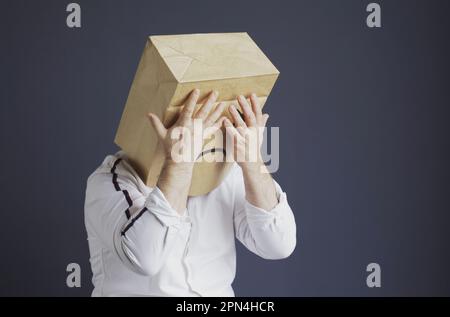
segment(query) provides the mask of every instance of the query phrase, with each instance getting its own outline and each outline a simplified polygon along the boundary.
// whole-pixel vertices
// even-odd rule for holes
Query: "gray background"
[[[264,261],[239,246],[237,278],[234,285],[237,295],[311,296],[450,295],[449,205],[449,47],[450,3],[446,1],[378,1],[382,7],[382,29],[370,29],[365,25],[367,1],[120,1],[78,1],[82,8],[82,29],[69,29],[66,25],[66,1],[2,1],[1,44],[1,219],[0,295],[47,295],[68,296],[89,295],[92,287],[83,212],[85,180],[107,154],[117,151],[112,141],[147,34],[247,31],[282,72],[267,106],[271,125],[280,126],[281,142],[281,167],[275,176],[287,193],[299,227],[299,243],[294,254],[285,261]],[[382,266],[382,288],[370,289],[365,285],[366,264],[376,262]],[[67,289],[65,267],[72,261],[82,266],[82,288]]]

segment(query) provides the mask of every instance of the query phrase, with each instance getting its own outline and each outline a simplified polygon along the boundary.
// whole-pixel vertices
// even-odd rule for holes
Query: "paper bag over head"
[[[229,104],[236,104],[237,95],[247,96],[251,93],[255,93],[263,106],[278,76],[279,72],[254,42],[247,33],[217,33],[215,34],[202,34],[153,36],[149,37],[139,63],[115,138],[115,142],[126,154],[130,162],[144,182],[150,187],[155,187],[164,162],[164,153],[158,145],[158,139],[156,133],[151,126],[146,115],[150,112],[157,114],[167,126],[179,113],[187,96],[196,87],[201,90],[200,101],[211,91],[216,90],[220,93],[217,102],[225,101]],[[195,163],[189,196],[194,196],[206,194],[218,186],[227,174],[232,163],[228,162],[210,162],[202,161]],[[205,142],[203,150],[214,148],[214,139],[210,142]],[[228,115],[226,109],[223,115]]]

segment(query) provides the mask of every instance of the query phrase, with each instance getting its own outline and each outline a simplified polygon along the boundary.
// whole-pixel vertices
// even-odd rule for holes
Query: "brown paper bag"
[[[254,91],[263,106],[279,74],[276,68],[246,33],[219,33],[215,34],[201,34],[158,36],[150,36],[147,42],[134,78],[116,136],[115,142],[127,155],[131,163],[145,183],[152,188],[156,185],[164,160],[163,153],[159,147],[157,137],[146,116],[148,112],[156,113],[167,126],[178,114],[183,107],[182,103],[194,88],[201,89],[200,101],[212,90],[217,90],[219,94],[218,102],[223,101],[236,104],[237,95],[247,96]],[[229,170],[231,162],[202,162],[195,163],[190,192],[191,196],[206,194],[218,186]],[[214,148],[214,140],[204,143],[203,150]],[[224,116],[228,113],[225,109]]]

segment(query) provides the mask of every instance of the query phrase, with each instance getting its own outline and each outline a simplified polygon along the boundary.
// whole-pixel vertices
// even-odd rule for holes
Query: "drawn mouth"
[[[201,157],[205,156],[206,154],[218,152],[222,152],[225,158],[226,154],[226,150],[223,148],[212,148],[207,150],[206,150],[200,153],[196,160],[197,160]]]

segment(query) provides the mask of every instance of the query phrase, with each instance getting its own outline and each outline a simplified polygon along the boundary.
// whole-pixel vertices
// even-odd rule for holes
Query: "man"
[[[242,95],[237,99],[243,114],[242,118],[234,105],[228,108],[231,120],[222,115],[226,104],[220,103],[213,109],[218,93],[213,91],[198,110],[194,112],[200,93],[196,88],[190,95],[176,123],[166,128],[156,115],[149,113],[149,119],[165,151],[165,162],[156,186],[152,188],[147,187],[129,163],[123,151],[107,157],[102,164],[88,179],[86,195],[85,214],[93,274],[94,296],[235,296],[231,285],[235,276],[236,262],[235,237],[250,250],[265,259],[284,259],[292,253],[296,244],[296,227],[294,217],[285,194],[267,171],[258,152],[256,160],[237,160],[232,169],[219,186],[204,196],[188,197],[194,162],[173,160],[174,145],[183,151],[191,148],[188,137],[172,140],[173,130],[181,128],[193,134],[194,120],[201,121],[203,128],[215,131],[224,127],[226,131],[226,137],[233,140],[233,157],[248,157],[245,152],[253,137],[257,139],[259,153],[263,135],[254,132],[265,126],[269,115],[262,113],[256,97],[253,93],[249,102]]]

